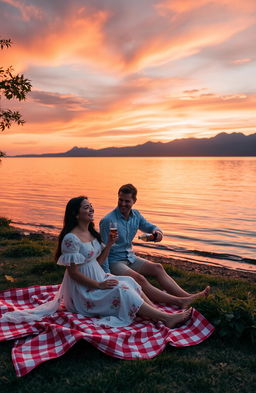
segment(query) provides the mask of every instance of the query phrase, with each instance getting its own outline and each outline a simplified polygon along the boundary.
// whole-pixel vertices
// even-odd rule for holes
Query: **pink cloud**
[[[19,12],[22,18],[25,22],[27,22],[33,19],[41,19],[43,16],[43,14],[40,8],[33,5],[27,5],[24,1],[14,0],[2,0],[2,4],[3,3],[7,4],[17,9]]]
[[[239,65],[242,64],[248,63],[252,61],[252,59],[250,58],[244,58],[240,59],[237,59],[232,61],[231,63]]]
[[[230,8],[233,9],[238,9],[241,13],[241,11],[250,12],[256,9],[255,0],[247,0],[243,2],[231,0],[196,0],[198,1],[190,0],[182,0],[184,1],[176,0],[164,0],[156,5],[156,9],[157,9],[163,12],[166,10],[172,11],[177,14],[188,13],[194,10],[202,8],[211,6],[220,9]]]

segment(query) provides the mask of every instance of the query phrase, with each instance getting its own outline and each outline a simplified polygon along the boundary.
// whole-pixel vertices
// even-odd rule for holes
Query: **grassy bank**
[[[99,392],[127,392],[140,393],[153,392],[166,393],[172,392],[197,393],[254,392],[256,388],[255,367],[256,367],[255,350],[255,296],[256,284],[252,282],[184,271],[165,264],[167,272],[189,291],[195,291],[210,283],[212,292],[208,299],[197,301],[196,306],[216,327],[216,333],[205,342],[195,347],[179,348],[167,347],[163,353],[151,360],[123,361],[106,356],[82,340],[63,356],[40,365],[25,377],[17,378],[11,361],[12,342],[0,343],[0,393],[28,393]],[[12,287],[22,287],[35,284],[53,284],[61,282],[64,270],[53,262],[53,257],[56,241],[47,239],[39,235],[24,237],[4,223],[0,226],[0,290]]]

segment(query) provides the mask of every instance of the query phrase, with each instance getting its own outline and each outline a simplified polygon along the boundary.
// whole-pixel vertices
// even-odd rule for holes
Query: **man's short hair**
[[[134,201],[135,200],[136,200],[137,195],[137,191],[136,187],[135,187],[131,184],[126,184],[122,186],[121,186],[118,191],[118,194],[122,192],[123,193],[127,194],[131,194]]]

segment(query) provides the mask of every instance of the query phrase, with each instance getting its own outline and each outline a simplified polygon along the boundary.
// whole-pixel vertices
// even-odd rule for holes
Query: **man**
[[[183,305],[188,303],[188,298],[200,295],[198,294],[190,294],[182,289],[166,272],[161,263],[154,263],[142,258],[136,256],[132,249],[132,242],[136,234],[138,229],[144,232],[155,234],[155,242],[161,242],[163,235],[161,229],[147,221],[138,210],[133,209],[133,205],[137,202],[137,189],[131,184],[127,184],[120,187],[118,194],[118,203],[117,207],[103,218],[100,223],[100,231],[103,242],[106,243],[109,235],[110,227],[117,222],[118,239],[111,249],[109,254],[108,261],[111,274],[120,275],[131,276],[140,284],[143,290],[150,299],[154,301]],[[159,282],[161,286],[167,293],[163,292],[149,283],[144,276],[153,276]],[[179,296],[181,303],[176,301]],[[107,271],[106,263],[104,269]],[[185,297],[187,301],[183,302]]]

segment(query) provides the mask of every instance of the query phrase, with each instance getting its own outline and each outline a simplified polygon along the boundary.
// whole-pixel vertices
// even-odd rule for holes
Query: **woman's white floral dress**
[[[91,242],[82,242],[74,233],[68,233],[64,238],[61,246],[62,254],[56,264],[61,265],[68,266],[72,263],[79,265],[79,271],[90,278],[100,282],[112,277],[118,280],[119,283],[111,289],[93,289],[80,284],[73,280],[69,275],[68,271],[66,270],[61,288],[61,296],[65,307],[68,311],[78,313],[90,317],[97,317],[95,323],[102,325],[113,327],[127,326],[132,322],[143,301],[140,295],[142,289],[133,278],[124,276],[112,276],[105,273],[99,264],[96,259],[102,251],[102,246],[96,238]]]

